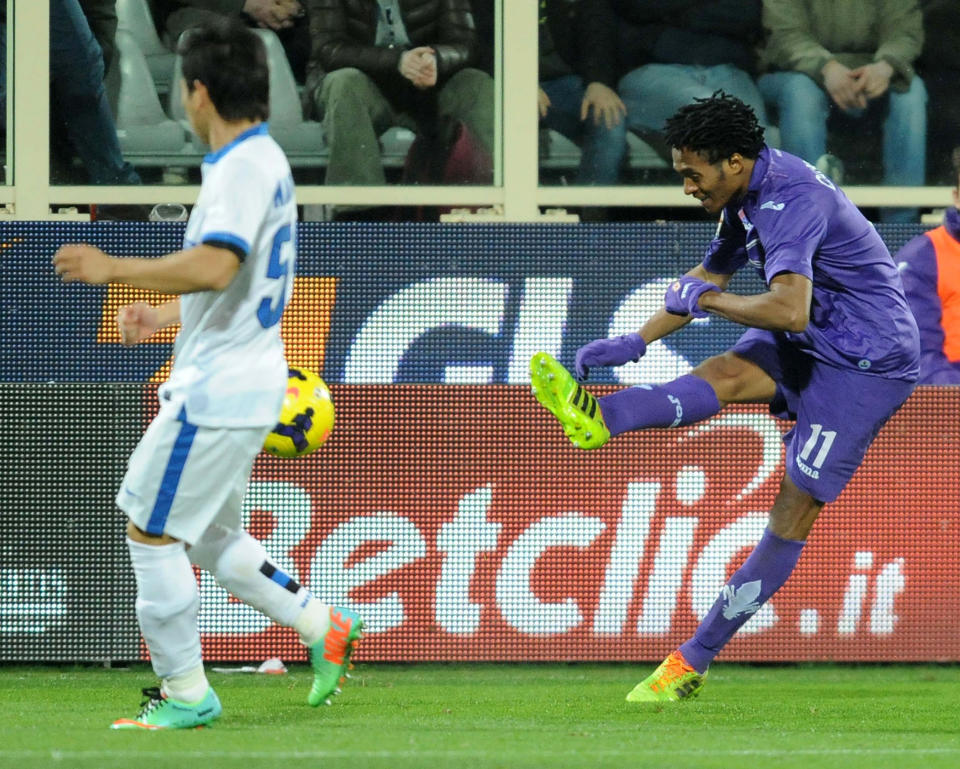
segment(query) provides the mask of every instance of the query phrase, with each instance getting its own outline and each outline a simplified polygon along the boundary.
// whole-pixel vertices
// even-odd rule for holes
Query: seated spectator
[[[218,16],[238,16],[251,26],[274,30],[280,39],[297,81],[303,83],[310,50],[309,30],[302,4],[297,0],[153,0],[153,12],[159,33],[173,51],[180,37],[185,30]]]
[[[950,178],[951,151],[960,139],[960,101],[957,97],[957,85],[960,81],[960,0],[923,0],[924,36],[923,52],[917,66],[929,94],[927,159],[928,183],[945,184],[957,181]]]
[[[758,80],[763,97],[776,111],[783,149],[813,163],[829,174],[831,159],[827,154],[827,123],[832,114],[840,113],[867,126],[882,121],[884,184],[915,186],[924,184],[926,140],[926,89],[912,66],[920,54],[923,37],[922,18],[917,0],[763,0],[763,20],[769,34],[762,59],[768,72]],[[917,221],[917,209],[886,209],[881,217],[886,221]]]
[[[304,96],[309,111],[322,117],[329,154],[326,184],[381,185],[386,182],[377,137],[392,126],[404,126],[416,132],[419,139],[443,148],[459,125],[465,126],[489,159],[494,145],[494,83],[489,74],[471,67],[477,42],[468,0],[306,0],[313,45]]]
[[[582,153],[577,180],[578,184],[613,185],[617,183],[626,148],[625,105],[615,91],[616,73],[615,45],[616,21],[608,0],[543,0],[539,29],[539,110],[541,125],[557,131],[581,145]]]
[[[620,80],[618,90],[627,107],[627,120],[629,129],[645,136],[662,133],[666,119],[696,98],[708,98],[718,89],[737,97],[753,109],[761,125],[767,125],[764,103],[751,74],[756,68],[755,47],[763,34],[760,20],[761,0],[637,0],[611,0],[619,19],[619,54],[623,70],[630,70]]]
[[[50,53],[52,154],[56,156],[57,136],[65,136],[69,147],[80,159],[92,184],[140,184],[140,178],[122,155],[104,84],[105,65],[104,52],[111,53],[116,25],[115,0],[84,0],[82,8],[79,0],[50,0]],[[84,9],[97,21],[102,37],[98,43]]]
[[[920,330],[921,352],[919,384],[960,384],[960,147],[956,147],[952,156],[954,187],[952,195],[953,207],[947,208],[942,226],[913,239],[900,249],[895,258],[898,264],[906,295]]]

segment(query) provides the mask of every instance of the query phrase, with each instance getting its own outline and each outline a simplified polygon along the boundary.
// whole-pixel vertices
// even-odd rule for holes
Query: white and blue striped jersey
[[[160,389],[161,404],[177,408],[191,424],[213,427],[251,427],[276,424],[287,384],[287,367],[280,332],[280,319],[292,294],[296,247],[296,204],[291,170],[283,151],[269,135],[267,123],[259,123],[238,136],[235,140],[203,158],[201,191],[186,228],[184,249],[204,243],[230,249],[241,259],[240,269],[223,291],[206,291],[182,295],[180,311],[182,327],[176,341],[173,368],[169,379]]]

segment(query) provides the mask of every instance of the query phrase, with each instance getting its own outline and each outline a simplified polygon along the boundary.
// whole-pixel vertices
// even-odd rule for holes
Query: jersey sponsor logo
[[[785,203],[777,203],[773,201],[766,201],[760,205],[760,210],[768,210],[781,211],[785,208]]]

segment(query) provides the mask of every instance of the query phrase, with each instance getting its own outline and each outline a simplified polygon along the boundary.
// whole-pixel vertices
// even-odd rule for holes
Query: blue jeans
[[[102,52],[77,0],[50,0],[50,51],[51,111],[53,119],[63,124],[68,138],[94,184],[140,184],[140,179],[129,163],[123,160],[113,117],[110,110],[103,81],[104,69]]]
[[[926,89],[920,77],[914,77],[907,92],[888,91],[887,95],[876,100],[865,110],[846,114],[850,118],[866,117],[882,120],[884,184],[921,187],[924,183],[926,158]],[[813,163],[827,151],[827,123],[831,114],[840,111],[825,90],[805,74],[794,72],[777,72],[760,76],[759,85],[763,98],[778,111],[782,149]]]
[[[595,124],[592,112],[585,121],[580,119],[581,106],[586,88],[582,78],[575,74],[543,81],[539,84],[551,101],[546,117],[541,121],[543,125],[564,135],[581,146],[582,153],[576,183],[587,185],[614,185],[618,183],[620,170],[626,151],[626,123],[623,119],[611,129],[601,120],[599,125]]]
[[[695,98],[708,98],[718,89],[737,97],[753,109],[761,126],[768,125],[764,102],[752,77],[746,72],[732,65],[701,66],[674,64],[647,64],[631,71],[620,80],[618,90],[627,108],[628,129],[641,133],[663,133],[665,121],[682,107],[692,103]]]

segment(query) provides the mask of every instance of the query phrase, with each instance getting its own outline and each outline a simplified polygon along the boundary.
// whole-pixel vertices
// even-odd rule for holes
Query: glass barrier
[[[270,71],[270,131],[285,150],[299,185],[494,185],[498,140],[494,55],[497,0],[474,0],[474,13],[437,9],[437,19],[406,18],[401,3],[384,2],[376,21],[341,18],[354,12],[349,2],[337,8],[315,0],[283,0],[272,5],[247,1],[240,16],[264,42]],[[147,0],[119,0],[115,3],[81,3],[77,0],[50,0],[51,123],[51,183],[61,185],[198,184],[200,162],[210,148],[191,131],[181,100],[177,41],[195,25],[220,16],[222,3],[152,3]],[[344,35],[357,37],[347,46],[337,44]],[[348,217],[360,207],[343,207]]]
[[[539,30],[540,185],[648,185],[677,183],[663,137],[664,122],[682,106],[722,89],[753,107],[769,144],[800,156],[841,184],[916,187],[953,180],[949,162],[951,143],[960,143],[960,109],[954,95],[959,57],[943,55],[955,47],[958,10],[955,3],[905,3],[888,12],[897,18],[872,19],[859,16],[841,31],[830,17],[812,18],[809,4],[795,0],[696,0],[677,13],[675,3],[638,3],[619,0],[585,0],[575,3],[540,0]],[[834,54],[826,64],[805,53],[793,30],[800,16],[814,41]],[[928,92],[938,119],[927,136]],[[927,150],[936,166],[927,171]],[[915,221],[916,210],[905,213]]]

